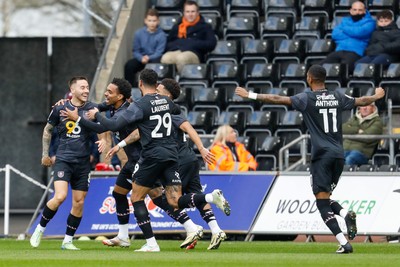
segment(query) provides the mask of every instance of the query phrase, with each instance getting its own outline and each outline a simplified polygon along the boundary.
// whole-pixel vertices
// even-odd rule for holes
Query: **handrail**
[[[88,0],[82,0],[82,5],[84,10],[91,16],[97,20],[105,26],[110,29],[112,28],[112,25],[103,19],[95,13],[90,9],[88,4]]]
[[[105,59],[111,42],[115,35],[116,31],[116,25],[121,12],[122,8],[123,5],[127,6],[127,0],[120,0],[119,6],[116,14],[114,18],[105,44],[102,53],[92,82],[93,88],[92,87],[89,93],[89,100],[93,102],[95,94],[96,93],[96,89],[94,86],[96,85],[97,81],[99,78],[100,71],[103,67],[107,68],[106,61]]]
[[[346,134],[342,136],[344,137],[342,138],[360,139],[391,139],[391,141],[389,145],[389,150],[390,160],[389,164],[393,164],[394,156],[394,150],[393,139],[400,139],[400,134],[395,134],[373,135],[352,135]],[[304,134],[293,140],[288,144],[282,147],[279,151],[279,170],[283,172],[283,158],[284,152],[285,152],[291,147],[299,142],[299,141],[304,140],[304,141],[309,138],[310,138],[310,135],[306,134]],[[291,170],[297,166],[301,163],[305,163],[306,159],[306,153],[305,151],[306,147],[303,142],[301,149],[302,156],[300,160],[296,162],[291,166],[286,168],[285,171]],[[288,166],[288,164],[285,165]]]

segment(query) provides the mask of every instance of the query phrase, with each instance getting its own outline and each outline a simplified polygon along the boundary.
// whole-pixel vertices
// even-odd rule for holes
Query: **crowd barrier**
[[[272,234],[283,235],[302,234],[309,235],[330,233],[320,217],[310,185],[310,177],[308,173],[294,172],[278,173],[272,172],[221,173],[201,172],[201,179],[203,188],[206,193],[218,188],[223,190],[224,194],[231,204],[232,211],[230,216],[225,216],[223,212],[214,207],[214,211],[221,228],[228,233],[235,234],[248,234],[247,240],[251,240],[250,236],[260,234]],[[345,208],[353,210],[357,213],[359,235],[399,235],[400,219],[400,213],[396,211],[400,201],[400,177],[395,173],[344,173],[332,196],[336,200]],[[76,235],[115,235],[118,231],[118,224],[112,191],[116,178],[115,174],[107,177],[99,172],[92,176],[90,188],[85,204],[84,216]],[[184,229],[180,224],[174,221],[162,210],[153,204],[150,199],[146,199],[146,203],[151,219],[152,226],[155,233],[183,233]],[[67,199],[47,227],[45,236],[52,237],[64,236],[66,221],[71,207],[70,193]],[[202,225],[205,229],[209,229],[195,209],[187,209],[188,213],[195,223]],[[132,213],[129,228],[131,234],[141,234]],[[28,234],[32,234],[41,216],[38,216],[30,228]],[[338,217],[341,229],[346,232],[344,220]]]

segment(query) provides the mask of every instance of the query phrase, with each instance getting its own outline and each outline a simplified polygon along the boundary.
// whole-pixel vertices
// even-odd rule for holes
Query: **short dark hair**
[[[71,78],[68,82],[68,86],[70,87],[79,80],[86,80],[88,83],[88,79],[84,76],[75,76]]]
[[[131,96],[132,85],[127,80],[120,78],[112,78],[114,79],[110,82],[115,85],[116,85],[119,91],[119,93],[123,95],[124,96],[124,100],[129,99]]]
[[[176,80],[169,78],[164,78],[161,82],[161,83],[165,88],[171,95],[173,100],[177,99],[180,95],[181,92],[179,84]]]
[[[325,83],[326,75],[326,69],[320,65],[316,64],[314,65],[313,65],[309,68],[308,73],[312,78],[314,80],[319,83]]]
[[[376,16],[377,20],[381,19],[381,18],[393,20],[393,15],[391,11],[389,10],[383,10],[379,12],[378,12]]]
[[[189,0],[185,1],[185,2],[183,6],[183,10],[185,7],[185,6],[190,5],[188,6],[192,5],[194,5],[198,8],[196,9],[199,10],[199,6],[197,2],[192,0]]]
[[[148,86],[152,86],[156,87],[157,86],[158,76],[156,72],[154,70],[150,69],[143,69],[140,73],[139,78],[144,84]]]
[[[146,17],[149,16],[156,16],[158,19],[159,15],[159,14],[157,10],[152,8],[151,8],[149,9],[148,9],[146,13]]]

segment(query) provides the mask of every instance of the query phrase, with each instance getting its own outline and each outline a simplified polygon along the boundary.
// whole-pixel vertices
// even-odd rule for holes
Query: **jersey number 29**
[[[170,136],[171,132],[172,125],[172,121],[170,113],[165,113],[163,116],[159,115],[153,115],[148,118],[151,120],[157,120],[157,124],[153,131],[152,130],[151,137],[154,138],[160,138],[164,137],[162,132],[159,132],[159,131],[161,127],[162,126],[167,129],[166,136]]]
[[[323,115],[324,130],[326,134],[327,133],[330,132],[329,125],[328,115],[331,115],[332,117],[332,130],[333,132],[337,132],[337,110],[336,108],[333,108],[329,109],[321,109],[320,108],[319,113]]]

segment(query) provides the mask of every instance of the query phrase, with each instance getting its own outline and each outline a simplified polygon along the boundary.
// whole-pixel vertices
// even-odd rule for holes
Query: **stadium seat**
[[[223,61],[231,61],[237,64],[239,63],[240,55],[240,44],[239,40],[218,40],[216,46],[214,50],[208,54],[206,63],[209,64],[216,61],[218,62]]]
[[[178,81],[181,86],[184,85],[202,85],[203,87],[207,87],[209,86],[210,72],[210,68],[208,64],[187,64],[185,65],[184,65],[180,73],[179,72],[179,77]]]
[[[275,56],[272,63],[281,63],[281,69],[283,69],[282,74],[289,63],[296,63],[300,64],[304,60],[305,50],[305,40],[283,39],[279,41],[276,41],[274,46],[275,48],[274,52]]]
[[[330,0],[305,0],[304,3],[302,14],[302,16],[323,16],[325,17],[327,22],[332,20],[333,11],[334,1]]]
[[[264,40],[267,39],[277,40],[284,39],[291,39],[295,30],[295,26],[294,17],[286,16],[271,15],[271,16],[266,17],[265,22],[261,23],[260,34],[260,38]]]
[[[326,63],[322,65],[325,69],[327,74],[326,78],[327,80],[331,80],[338,81],[341,86],[340,87],[344,85],[347,85],[349,75],[348,74],[348,68],[346,64],[334,63]]]
[[[374,172],[377,168],[377,166],[370,164],[363,164],[365,165],[361,165],[357,167],[356,171],[363,172]]]
[[[205,134],[210,132],[212,128],[213,118],[212,112],[204,111],[189,111],[187,117],[188,122],[192,125],[194,129],[199,130],[200,130]]]
[[[223,87],[227,85],[239,86],[243,81],[244,79],[244,65],[238,64],[236,64],[232,62],[214,62],[213,65],[212,78],[213,82],[212,83],[212,87]]]
[[[182,12],[180,10],[184,9],[183,8],[183,6],[184,0],[154,0],[154,3],[153,8],[154,8],[158,11],[160,15],[163,14],[173,14],[177,15],[182,16]]]
[[[262,154],[269,154],[278,155],[279,150],[281,147],[281,145],[280,138],[276,136],[266,136],[264,140],[260,140],[259,144],[261,145],[257,146],[257,155]]]
[[[265,14],[266,18],[267,17],[273,14],[276,15],[276,14],[288,16],[293,16],[291,17],[296,18],[299,16],[300,12],[300,0],[264,0],[263,3],[263,7]]]
[[[145,65],[145,68],[154,70],[157,74],[158,76],[158,80],[160,81],[165,78],[168,78],[175,79],[176,73],[176,68],[175,64],[171,64],[155,63],[149,63]]]
[[[390,10],[393,14],[393,18],[395,18],[399,13],[399,1],[395,0],[369,0],[367,6],[367,7],[371,14],[375,14],[380,11],[385,10],[383,9]]]
[[[294,140],[302,135],[302,131],[299,129],[281,129],[279,126],[278,129],[275,131],[274,136],[278,136],[279,137],[281,141],[283,146],[288,144]],[[288,149],[289,151],[289,156],[301,156],[301,141],[299,142]]]
[[[289,63],[287,67],[281,75],[281,82],[279,83],[279,87],[283,87],[288,88],[288,95],[294,95],[304,91],[307,87],[306,78],[306,74],[307,68],[306,64]]]
[[[374,84],[379,84],[381,78],[383,74],[382,68],[382,64],[363,63],[359,63],[357,64],[356,64],[353,72],[352,79],[369,80],[374,82]]]
[[[393,164],[391,165],[387,164],[383,164],[385,165],[380,165],[377,169],[377,171],[382,172],[396,172],[398,168],[398,166]]]
[[[241,58],[240,62],[241,64],[249,62],[253,63],[267,63],[272,59],[273,53],[272,55],[273,49],[273,42],[271,42],[267,40],[244,38],[241,43],[241,52]]]
[[[222,20],[223,18],[214,14],[210,14],[206,13],[207,14],[202,14],[206,22],[206,23],[210,24],[218,40],[222,38],[223,38],[223,25]]]
[[[214,140],[215,136],[216,135],[200,134],[199,134],[200,140],[201,140],[204,147],[206,148],[210,148]],[[189,138],[189,143],[188,141],[189,146],[193,148],[193,149],[196,154],[200,154],[198,147],[195,145],[193,141]]]
[[[196,104],[195,104],[192,109],[192,111],[204,111],[208,112],[207,115],[210,116],[211,124],[209,128],[204,132],[207,133],[212,133],[210,132],[214,129],[212,128],[215,124],[216,126],[217,121],[220,116],[221,112],[221,109],[216,105],[215,105]]]
[[[357,165],[344,165],[343,171],[346,172],[352,172],[356,171],[357,167]]]
[[[233,128],[237,130],[238,134],[238,135],[242,135],[243,132],[246,124],[246,117],[244,113],[239,111],[222,111],[215,125],[215,129],[222,125],[228,124],[229,125]]]
[[[327,20],[326,22],[324,17],[314,16],[302,16],[300,21],[296,26],[296,30],[292,38],[295,39],[303,39],[307,40],[309,39],[313,39],[313,40],[322,38],[325,34],[326,29],[327,29],[328,22]]]
[[[178,14],[160,14],[159,19],[159,26],[166,34],[167,35],[175,24],[177,23],[181,16]]]
[[[220,97],[221,91],[217,88],[197,88],[191,90],[191,94],[190,105],[192,107],[195,105],[216,105],[220,106]]]
[[[260,154],[255,156],[255,159],[258,164],[257,171],[273,171],[277,170],[277,161],[275,156],[273,155],[264,155]]]
[[[257,88],[273,87],[277,85],[280,73],[279,64],[265,63],[257,63],[253,64],[249,64],[245,69],[246,73],[245,74],[245,86],[246,88],[250,87]]]
[[[261,1],[255,0],[231,0],[227,5],[227,16],[228,20],[233,16],[239,16],[243,15],[250,16],[260,17],[260,12],[262,11],[261,6]]]
[[[334,51],[335,47],[335,43],[330,39],[316,39],[314,40],[308,40],[306,43],[306,47],[305,58],[304,63],[307,64],[317,63],[323,59],[325,59],[328,54]]]
[[[247,119],[246,130],[257,129],[268,129],[271,133],[275,131],[278,119],[277,121],[277,112],[263,110],[265,111],[255,111],[251,113],[247,113]]]
[[[224,9],[223,7],[224,1],[218,0],[196,0],[196,1],[200,8],[200,11],[201,15],[206,16],[210,15],[217,16],[221,18],[222,18],[224,13]]]
[[[224,40],[233,39],[238,39],[245,38],[245,37],[253,39],[257,39],[259,34],[258,31],[259,24],[258,21],[258,17],[238,17],[234,16],[236,17],[232,17],[227,21],[227,25],[224,31]]]

